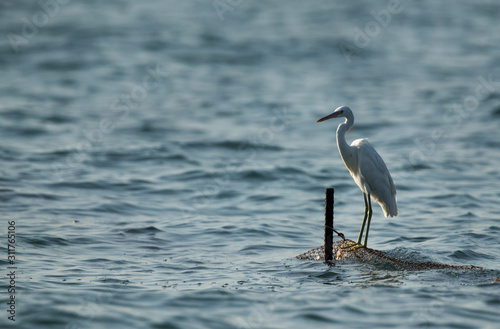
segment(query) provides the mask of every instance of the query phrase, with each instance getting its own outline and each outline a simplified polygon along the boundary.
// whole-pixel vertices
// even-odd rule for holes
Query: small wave
[[[36,199],[49,200],[60,200],[64,198],[64,197],[57,195],[53,194],[41,193],[19,193],[15,196],[26,198]]]
[[[65,71],[63,72],[71,71],[80,70],[84,68],[84,62],[82,61],[71,61],[51,60],[46,60],[40,63],[39,62],[38,68],[43,70],[56,71]]]
[[[172,175],[165,175],[160,177],[160,179],[172,181],[173,180],[185,181],[203,179],[211,178],[211,175],[204,170],[195,170],[189,169],[191,170],[184,171],[180,173]]]
[[[178,153],[172,153],[166,149],[158,148],[153,149],[138,149],[132,150],[126,149],[118,151],[113,151],[107,152],[100,154],[96,154],[96,158],[102,157],[112,162],[117,161],[148,161],[152,160],[156,161],[160,160],[179,161],[191,161],[186,155]]]
[[[141,179],[131,179],[121,182],[109,182],[100,180],[96,181],[84,181],[76,182],[66,181],[55,183],[46,184],[50,188],[60,189],[73,188],[79,189],[102,190],[113,190],[120,191],[127,190],[132,191],[143,190],[147,189],[151,182],[152,181]]]
[[[39,126],[27,127],[19,127],[15,126],[17,127],[11,127],[6,129],[8,132],[9,130],[12,132],[17,134],[17,135],[29,137],[36,136],[44,134],[48,132],[46,129]]]
[[[216,148],[220,148],[237,151],[241,150],[245,150],[245,151],[254,149],[258,150],[280,151],[284,149],[281,146],[265,144],[253,143],[246,140],[227,140],[223,141],[196,141],[184,143],[184,146],[191,148],[206,148],[211,150],[215,147]]]
[[[98,206],[91,209],[91,211],[98,212],[108,213],[125,214],[129,215],[143,208],[140,207],[134,204],[127,202],[112,202],[110,203],[102,204]]]
[[[216,198],[221,200],[224,199],[229,199],[234,198],[242,194],[240,192],[236,190],[223,190],[216,195]]]
[[[215,52],[211,51],[209,52],[183,52],[178,54],[174,56],[175,60],[182,63],[190,65],[209,64],[222,64],[227,66],[230,65],[256,65],[262,62],[263,58],[264,58],[262,54],[256,52],[250,53],[243,53],[236,51],[219,51]]]
[[[407,261],[420,263],[433,262],[434,260],[422,253],[418,251],[402,247],[399,247],[391,251],[387,251],[386,253],[388,256]]]
[[[52,188],[68,188],[89,189],[104,189],[109,188],[109,184],[105,182],[101,181],[88,181],[72,182],[62,181],[64,182],[60,182],[47,184],[47,187]]]
[[[58,124],[69,123],[75,122],[75,119],[71,117],[65,115],[59,114],[53,114],[42,118],[43,121],[50,123],[54,123]]]
[[[404,171],[410,172],[423,170],[432,169],[433,167],[426,163],[416,163],[414,164],[404,165],[402,169]]]
[[[275,170],[254,170],[252,169],[248,170],[243,170],[237,174],[242,179],[256,181],[262,180],[263,181],[268,181],[275,180],[279,179],[279,178],[274,171]]]
[[[131,228],[123,230],[124,233],[131,234],[152,234],[160,232],[162,232],[163,231],[159,229],[154,226],[150,226],[146,227],[136,228]]]
[[[94,281],[98,282],[110,284],[110,283],[123,284],[128,284],[129,282],[129,280],[118,279],[106,277],[101,279],[100,279]]]
[[[160,189],[153,189],[155,190],[147,189],[149,190],[145,192],[148,194],[168,195],[177,195],[183,193],[188,193],[193,191],[188,189],[167,188],[162,188]]]
[[[84,260],[83,261],[83,262],[88,263],[99,263],[116,262],[111,259],[105,258],[92,258]]]
[[[257,194],[259,195],[252,195],[247,198],[247,200],[261,202],[268,202],[280,199],[283,197],[275,195]]]
[[[462,260],[470,260],[487,259],[488,259],[492,260],[496,258],[492,256],[487,254],[477,252],[470,249],[466,249],[462,250],[457,250],[453,252],[450,256],[452,258]]]
[[[286,167],[277,167],[276,170],[277,171],[281,173],[286,174],[299,175],[297,174],[305,175],[309,176],[309,173],[297,167],[288,166]]]
[[[24,236],[23,241],[28,244],[37,247],[44,247],[56,245],[57,246],[61,246],[70,245],[69,241],[63,238],[51,236],[39,236],[37,237],[25,237]]]
[[[498,106],[492,110],[491,115],[494,117],[500,117],[500,106]]]

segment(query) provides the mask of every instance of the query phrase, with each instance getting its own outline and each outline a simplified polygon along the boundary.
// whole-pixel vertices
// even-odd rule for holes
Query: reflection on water
[[[337,323],[353,327],[478,327],[491,327],[499,321],[494,281],[498,276],[498,189],[500,81],[499,33],[493,33],[500,6],[490,1],[403,2],[397,8],[386,2],[331,3],[230,1],[198,2],[151,1],[145,4],[125,0],[105,3],[48,1],[19,5],[15,2],[0,3],[0,26],[5,37],[0,40],[0,137],[0,186],[5,220],[16,220],[20,258],[18,322],[22,328],[167,327],[267,328],[324,327]],[[323,188],[335,186],[335,227],[351,238],[357,234],[363,215],[363,198],[341,161],[335,142],[336,121],[316,126],[315,121],[342,104],[352,108],[356,121],[346,140],[367,137],[385,160],[397,186],[399,216],[389,220],[375,207],[370,236],[371,246],[408,259],[485,267],[483,271],[396,271],[349,262],[329,267],[320,262],[301,262],[293,257],[323,243]]]

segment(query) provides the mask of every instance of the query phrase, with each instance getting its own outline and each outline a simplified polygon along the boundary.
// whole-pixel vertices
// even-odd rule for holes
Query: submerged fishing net
[[[400,270],[417,270],[440,269],[481,269],[481,267],[473,266],[463,266],[451,265],[427,262],[413,262],[395,258],[389,256],[384,252],[364,247],[356,249],[348,248],[355,242],[347,239],[342,240],[333,242],[333,260],[355,260],[372,264],[385,264]],[[297,259],[324,261],[324,245],[296,256]]]
[[[325,244],[332,245],[332,255],[333,260],[353,260],[370,264],[379,264],[386,265],[397,270],[417,270],[440,269],[460,269],[464,270],[473,269],[481,269],[481,267],[473,266],[467,266],[451,265],[428,262],[415,262],[396,258],[390,256],[386,253],[378,250],[363,247],[357,248],[353,248],[355,242],[345,238],[344,234],[337,231],[333,228],[333,212],[334,200],[333,196],[334,192],[334,188],[327,188],[325,200]],[[325,246],[321,246],[296,256],[296,258],[306,260],[325,260]],[[337,241],[333,241],[333,233],[335,233],[343,240]]]

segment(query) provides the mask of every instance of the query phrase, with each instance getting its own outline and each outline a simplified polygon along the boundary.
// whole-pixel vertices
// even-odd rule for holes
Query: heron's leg
[[[364,216],[360,232],[358,237],[357,244],[360,245],[361,243],[363,233],[367,218],[369,209],[368,202],[369,202],[369,198],[367,202],[367,195],[363,192],[364,201],[365,205],[365,209]]]
[[[367,197],[368,201],[368,219],[365,236],[363,245],[365,246],[363,247],[367,247],[367,243],[369,230],[370,225],[372,216],[372,210],[370,197],[369,193]]]
[[[366,221],[370,213],[370,218],[371,216],[371,206],[369,196],[363,192],[363,194],[365,205],[365,209],[364,216],[360,232],[356,243],[352,242],[348,242],[347,246],[342,246],[339,248],[343,249],[347,249],[348,252],[353,251],[361,247],[365,247],[361,243],[363,233],[366,223]],[[365,239],[365,245],[366,243],[366,237]]]

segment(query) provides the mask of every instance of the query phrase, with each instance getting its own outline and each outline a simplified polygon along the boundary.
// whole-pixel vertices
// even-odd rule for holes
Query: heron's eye
[[[343,110],[342,110],[338,113],[343,113]]]

